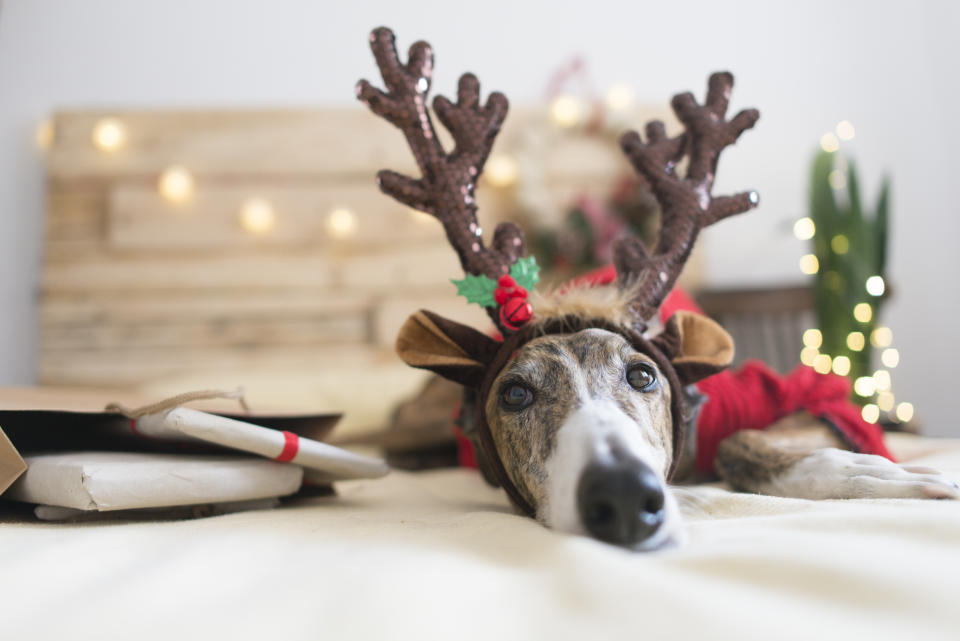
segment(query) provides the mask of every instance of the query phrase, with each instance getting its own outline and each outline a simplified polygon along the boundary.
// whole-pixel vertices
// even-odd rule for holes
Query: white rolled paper
[[[280,431],[188,408],[179,407],[136,419],[136,430],[143,435],[162,438],[174,435],[181,435],[255,454],[278,461],[286,462],[321,471],[339,480],[382,477],[390,471],[388,465],[382,460],[361,455],[285,431]]]

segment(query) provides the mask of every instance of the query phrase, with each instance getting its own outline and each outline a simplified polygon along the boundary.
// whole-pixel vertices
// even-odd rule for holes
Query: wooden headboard
[[[41,292],[42,332],[38,374],[42,383],[133,388],[158,395],[198,387],[246,385],[251,400],[301,409],[347,410],[351,426],[380,424],[394,402],[414,389],[423,375],[402,365],[391,350],[396,331],[408,314],[421,307],[486,327],[483,311],[456,297],[449,280],[462,275],[437,223],[382,196],[374,184],[375,171],[384,167],[415,172],[400,133],[359,108],[333,110],[253,112],[69,112],[54,116],[55,139],[49,151],[44,263]],[[541,112],[514,110],[495,151],[539,144],[541,183],[558,215],[572,196],[584,190],[602,195],[626,165],[614,145],[579,135],[556,132],[545,140],[525,141]],[[480,184],[481,221],[489,229],[514,206],[512,189]],[[171,165],[186,168],[193,180],[192,198],[172,203],[158,193],[158,179]],[[240,224],[240,211],[251,198],[265,199],[273,208],[275,227],[266,233],[251,233]],[[96,147],[91,136],[103,118],[114,118],[124,133],[123,144],[109,152]],[[337,236],[328,218],[333,210],[346,208],[353,233]],[[643,109],[631,122],[665,115]]]

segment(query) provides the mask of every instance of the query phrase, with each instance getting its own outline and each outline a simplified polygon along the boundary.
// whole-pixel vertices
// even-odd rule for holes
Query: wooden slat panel
[[[389,246],[429,245],[450,252],[440,224],[434,218],[394,203],[369,184],[349,183],[339,187],[257,187],[257,180],[248,188],[206,185],[194,201],[182,207],[167,202],[158,195],[153,186],[124,179],[111,188],[112,198],[91,190],[55,190],[50,193],[45,258],[50,262],[103,259],[130,252],[157,257],[168,250],[182,257],[185,252],[217,251],[210,257],[223,257],[226,252],[249,256],[285,247],[304,253],[347,255],[385,249]],[[575,196],[584,193],[600,196],[609,192],[611,177],[580,176],[547,185],[546,212],[563,212]],[[265,194],[275,204],[277,229],[265,235],[249,234],[239,226],[238,207],[251,194]],[[515,217],[515,203],[507,192],[483,186],[478,190],[482,209],[479,217],[489,239],[497,222]],[[354,236],[333,240],[324,226],[331,208],[344,205],[356,214],[358,223]]]
[[[393,349],[400,328],[409,316],[420,309],[427,309],[452,320],[463,323],[482,331],[488,328],[493,330],[493,324],[483,309],[476,305],[468,304],[464,298],[456,296],[454,288],[451,284],[449,290],[428,294],[424,293],[415,296],[388,296],[379,301],[373,313],[372,324],[372,338],[375,345],[388,349]]]
[[[128,324],[104,323],[49,326],[43,329],[43,342],[45,350],[84,349],[114,350],[132,347],[161,348],[228,347],[246,348],[251,346],[310,345],[365,343],[368,339],[369,318],[366,313],[350,314],[327,314],[295,320],[285,319],[256,320],[244,319],[166,323],[132,323]]]
[[[202,372],[216,372],[222,375],[223,385],[243,383],[253,376],[269,371],[275,376],[291,371],[330,370],[335,371],[340,367],[365,367],[373,377],[378,366],[396,365],[397,357],[390,351],[359,345],[344,345],[307,348],[300,346],[270,346],[241,349],[234,347],[212,347],[177,350],[161,347],[118,348],[109,350],[81,349],[43,350],[41,354],[39,377],[45,384],[60,385],[117,385],[133,387],[164,378],[190,377]]]
[[[278,187],[253,181],[243,187],[204,184],[201,179],[196,186],[196,196],[180,206],[164,200],[155,189],[121,183],[110,191],[108,236],[111,247],[119,249],[167,249],[242,248],[275,245],[313,247],[319,252],[333,243],[347,248],[372,247],[405,243],[443,244],[443,232],[439,224],[389,199],[379,192],[372,180],[299,187]],[[252,197],[263,198],[270,202],[275,212],[275,228],[262,234],[253,234],[242,228],[239,217],[243,204]],[[357,226],[349,238],[333,239],[325,227],[329,212],[343,206],[355,214]]]
[[[46,326],[89,324],[173,323],[188,321],[217,323],[232,319],[259,320],[278,318],[306,318],[321,314],[355,314],[372,308],[375,300],[369,294],[332,292],[327,290],[280,289],[263,292],[239,291],[193,291],[165,293],[160,297],[151,292],[128,292],[121,296],[108,292],[89,291],[66,294],[51,294],[44,297],[41,312],[41,323]]]
[[[416,289],[430,289],[444,291],[448,288],[455,290],[449,282],[452,278],[463,278],[463,272],[456,254],[445,245],[433,247],[403,247],[388,253],[373,253],[341,258],[333,267],[335,274],[334,283],[346,291],[359,291],[385,293],[405,292],[413,299]]]
[[[46,292],[171,290],[172,291],[221,288],[230,289],[286,287],[321,288],[331,283],[331,265],[327,259],[313,255],[267,255],[263,256],[223,255],[173,257],[169,256],[105,255],[79,258],[69,261],[48,261],[44,272],[43,285]]]
[[[294,111],[233,112],[62,112],[55,117],[56,139],[49,157],[49,171],[58,180],[72,180],[102,176],[154,176],[172,163],[186,163],[195,173],[243,176],[265,175],[274,177],[347,175],[372,176],[371,172],[385,166],[401,172],[413,171],[412,159],[401,134],[395,128],[358,107],[352,108]],[[549,175],[575,176],[584,174],[607,175],[623,166],[617,146],[563,132],[553,132],[543,126],[544,110],[513,109],[497,142],[497,149],[517,148],[517,142],[535,130],[543,133],[524,146],[543,149],[542,171]],[[105,116],[117,117],[124,125],[128,136],[123,149],[105,153],[94,146],[90,137],[97,122]],[[640,126],[650,118],[661,118],[673,126],[674,121],[667,108],[643,109],[623,121]]]
[[[374,162],[387,162],[405,170],[413,166],[395,130],[388,124],[356,108],[339,110],[254,112],[164,112],[66,113],[55,118],[56,140],[50,159],[50,171],[59,178],[75,178],[95,176],[132,176],[157,173],[171,163],[189,163],[189,168],[199,174],[268,175],[354,173],[368,170]],[[108,114],[123,122],[127,138],[123,148],[107,154],[94,147],[91,136],[97,122]],[[356,136],[364,127],[369,135]]]
[[[52,190],[47,193],[47,214],[45,222],[45,244],[49,251],[56,253],[90,251],[99,248],[104,240],[106,205],[105,193],[101,190],[85,190],[63,191]]]
[[[254,180],[243,187],[199,183],[195,197],[183,204],[173,204],[162,198],[153,187],[121,182],[110,189],[107,236],[111,248],[121,250],[142,249],[157,250],[238,249],[277,246],[313,247],[316,252],[335,251],[340,253],[414,244],[446,245],[442,225],[431,217],[400,205],[380,193],[372,181],[341,181],[334,184],[319,182],[310,186],[277,187]],[[609,189],[612,177],[580,176],[548,184],[546,206],[559,213],[564,211],[575,196],[585,193],[603,195]],[[274,206],[276,228],[264,234],[252,234],[242,228],[239,221],[239,212],[244,202],[251,197],[264,197]],[[516,204],[500,192],[488,187],[479,189],[478,198],[482,208],[479,218],[491,232],[496,222],[509,218]],[[346,238],[333,238],[325,226],[329,213],[340,206],[354,212],[357,224],[354,232]],[[95,236],[98,230],[86,229],[87,236]]]

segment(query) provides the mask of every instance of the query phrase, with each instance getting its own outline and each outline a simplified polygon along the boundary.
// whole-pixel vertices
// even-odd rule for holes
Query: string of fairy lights
[[[867,335],[861,331],[852,331],[847,334],[845,344],[849,352],[861,352],[869,346],[880,351],[881,367],[868,376],[860,376],[853,381],[853,392],[866,401],[861,410],[863,419],[870,423],[879,422],[882,412],[895,421],[907,423],[914,417],[914,406],[908,402],[898,402],[893,392],[891,371],[900,364],[900,352],[893,345],[893,332],[888,326],[877,326]],[[802,335],[803,347],[800,354],[800,361],[821,374],[832,373],[842,376],[850,375],[851,363],[849,356],[842,354],[832,355],[821,351],[824,336],[819,328],[809,328]],[[819,141],[823,151],[832,154],[839,150],[841,141],[851,141],[855,135],[854,125],[846,120],[837,124],[835,131],[824,134]],[[802,241],[812,240],[817,233],[816,225],[810,217],[802,217],[793,226],[794,235]],[[872,322],[875,312],[874,305],[869,302],[857,302],[849,312],[858,323],[864,324]],[[846,165],[841,157],[827,178],[832,189],[838,191],[846,187]],[[863,283],[864,290],[871,297],[878,299],[886,292],[886,283],[881,275],[870,275]],[[829,250],[841,256],[851,251],[850,240],[843,234],[838,234],[829,239]],[[806,275],[816,275],[821,269],[816,255],[809,253],[800,257],[799,269]],[[822,274],[827,279],[832,274]]]
[[[251,195],[237,204],[237,221],[241,228],[253,235],[269,235],[277,226],[279,217],[274,202],[262,195]],[[157,193],[173,206],[186,205],[194,199],[198,188],[193,172],[182,164],[172,164],[159,173],[156,183]],[[127,144],[129,139],[127,125],[118,117],[103,117],[94,124],[90,133],[90,139],[94,147],[104,154],[119,153]],[[353,210],[343,205],[337,205],[330,208],[324,220],[324,229],[334,239],[345,239],[355,236],[359,228],[359,219]],[[51,120],[44,120],[37,128],[35,134],[36,144],[42,149],[47,149],[54,143],[55,129]],[[423,213],[411,210],[411,214],[418,221],[427,218]]]
[[[598,106],[605,106],[608,112],[622,112],[633,105],[633,92],[626,84],[616,84],[610,88],[603,102],[570,94],[557,95],[550,100],[546,113],[551,128],[557,131],[572,130],[586,123]],[[277,227],[279,216],[276,206],[264,195],[253,195],[237,205],[237,222],[244,230],[255,235],[268,235]],[[156,183],[157,193],[172,205],[185,205],[193,200],[198,189],[197,180],[189,168],[181,164],[172,164],[159,173]],[[505,152],[495,153],[490,156],[485,167],[483,182],[493,188],[506,189],[516,185],[524,172],[521,168],[521,149],[515,154]],[[119,117],[110,116],[96,120],[89,136],[94,147],[105,154],[116,154],[127,146],[129,139],[127,124]],[[351,208],[341,204],[330,208],[325,217],[324,229],[334,239],[347,239],[356,235],[361,221]],[[45,150],[54,143],[55,129],[52,121],[48,119],[40,123],[36,129],[35,136],[37,146]],[[410,216],[418,223],[428,222],[432,219],[422,212],[409,208]]]

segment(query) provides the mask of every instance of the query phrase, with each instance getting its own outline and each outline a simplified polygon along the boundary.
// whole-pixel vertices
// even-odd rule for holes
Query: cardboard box
[[[27,465],[14,446],[0,428],[0,495],[2,495],[13,482],[27,469]]]

